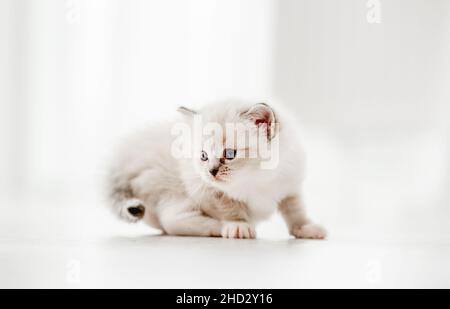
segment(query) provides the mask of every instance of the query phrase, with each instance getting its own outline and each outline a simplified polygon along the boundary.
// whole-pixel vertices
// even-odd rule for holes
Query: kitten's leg
[[[203,205],[202,210],[206,213],[213,217],[221,218],[222,225],[221,234],[223,238],[251,239],[256,237],[256,234],[254,226],[249,219],[248,207],[245,203],[230,199],[223,194],[219,194],[215,202],[207,205]]]
[[[222,227],[221,234],[223,238],[229,238],[250,239],[254,239],[256,236],[256,232],[254,226],[247,222],[243,221],[224,221]]]
[[[256,237],[256,233],[254,227],[248,223],[243,221],[227,221],[222,223],[218,220],[204,215],[199,211],[193,211],[189,212],[183,212],[174,217],[163,219],[159,218],[164,231],[169,235],[188,236],[221,237],[226,238],[251,239]]]
[[[145,209],[144,202],[136,198],[132,198],[124,200],[115,202],[118,204],[116,207],[119,211],[119,213],[120,217],[130,222],[134,223],[144,218],[146,207]]]
[[[110,197],[112,201],[113,210],[123,219],[130,222],[136,222],[143,218],[146,210],[145,205],[143,201],[135,197],[129,184],[128,181],[114,179],[112,182],[110,192]]]
[[[255,238],[256,234],[253,225],[243,220],[234,218],[229,221],[220,221],[207,215],[202,211],[192,207],[186,199],[180,199],[171,198],[161,200],[158,206],[158,216],[163,230],[169,235],[192,236],[208,236],[230,238]]]
[[[159,220],[162,227],[163,231],[170,235],[187,236],[200,236],[209,237],[207,236],[217,237],[221,237],[221,228],[222,226],[220,221],[210,217],[206,216],[200,211],[187,206],[185,201],[179,201],[171,200],[163,203],[158,206]]]
[[[320,226],[311,222],[306,215],[305,210],[299,197],[295,195],[284,198],[279,204],[279,209],[288,227],[290,234],[298,238],[323,239],[326,237],[326,231]]]

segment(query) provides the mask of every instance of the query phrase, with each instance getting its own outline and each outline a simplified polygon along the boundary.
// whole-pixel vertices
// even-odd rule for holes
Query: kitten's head
[[[199,111],[194,111],[184,107],[179,108],[179,111],[191,118],[194,129],[194,142],[192,162],[196,172],[206,183],[217,188],[223,189],[229,186],[234,186],[246,183],[257,175],[257,171],[261,169],[261,162],[267,159],[268,149],[277,135],[279,128],[277,124],[274,111],[268,104],[262,103],[250,105],[238,103],[226,103],[219,105],[209,106]]]

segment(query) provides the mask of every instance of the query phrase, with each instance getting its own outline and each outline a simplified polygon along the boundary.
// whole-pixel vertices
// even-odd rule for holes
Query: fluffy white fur
[[[121,217],[131,222],[136,222],[140,220],[171,235],[202,236],[215,236],[229,238],[256,238],[255,226],[258,222],[267,218],[278,209],[285,220],[290,233],[297,238],[309,238],[322,239],[327,235],[321,227],[310,222],[306,215],[301,199],[300,188],[304,173],[304,154],[296,136],[296,128],[279,109],[274,109],[266,104],[257,104],[241,102],[226,102],[205,107],[195,113],[202,116],[203,123],[215,122],[223,126],[227,123],[240,123],[256,132],[267,132],[268,143],[279,143],[279,163],[275,169],[261,169],[260,164],[263,158],[237,158],[229,161],[221,157],[221,151],[226,148],[233,148],[227,137],[216,143],[206,143],[203,136],[192,158],[176,159],[171,153],[174,137],[170,132],[176,122],[159,125],[132,136],[119,148],[110,174],[111,193],[113,208]],[[195,112],[181,107],[182,116],[181,121],[192,127]],[[203,162],[200,158],[203,150],[208,154],[208,160]],[[217,175],[213,176],[210,171],[218,167]],[[247,149],[238,151],[251,151],[255,145],[249,145]]]

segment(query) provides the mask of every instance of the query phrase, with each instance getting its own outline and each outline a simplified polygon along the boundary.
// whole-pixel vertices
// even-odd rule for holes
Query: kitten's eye
[[[201,160],[203,161],[207,161],[208,160],[208,156],[206,152],[204,151],[202,151],[201,154]]]
[[[228,149],[224,149],[224,153],[223,156],[228,160],[232,160],[236,157],[237,151],[238,150],[232,149],[226,148]]]

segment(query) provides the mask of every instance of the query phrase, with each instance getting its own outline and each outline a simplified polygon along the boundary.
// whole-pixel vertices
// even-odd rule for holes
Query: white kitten
[[[238,102],[229,102],[208,106],[197,112],[183,107],[179,109],[184,118],[178,122],[164,124],[140,133],[130,138],[121,146],[112,169],[110,183],[114,209],[122,218],[135,222],[140,220],[171,235],[203,236],[220,236],[228,238],[255,238],[255,223],[269,217],[277,208],[282,213],[291,234],[298,238],[323,238],[327,235],[321,227],[310,222],[306,215],[301,199],[300,188],[304,172],[303,167],[304,155],[295,134],[296,130],[283,114],[265,104],[249,104]],[[173,136],[176,127],[189,129],[185,135]],[[270,157],[263,156],[262,146],[271,148]]]

